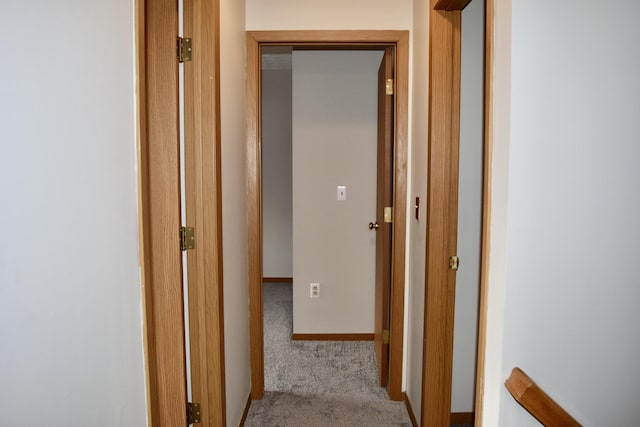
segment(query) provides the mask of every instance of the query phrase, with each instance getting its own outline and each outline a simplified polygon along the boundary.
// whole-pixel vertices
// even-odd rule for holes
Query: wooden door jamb
[[[179,157],[178,64],[176,57],[176,38],[178,34],[178,2],[174,0],[135,0],[136,90],[138,168],[139,232],[145,361],[149,426],[172,426],[186,425],[186,362],[181,254],[179,247],[180,207]],[[202,421],[208,425],[224,425],[225,413],[222,278],[221,205],[220,197],[219,54],[219,0],[205,0],[187,10],[185,30],[198,32],[193,59],[185,73],[189,81],[185,86],[185,96],[189,91],[197,93],[185,105],[185,156],[189,165],[186,180],[193,193],[186,197],[187,217],[196,227],[196,248],[189,255],[189,276],[194,285],[190,305],[191,353],[197,355],[197,363],[192,365],[192,372],[197,369],[198,381],[194,382],[193,396],[201,400]]]
[[[178,229],[180,225],[179,136],[178,125],[178,68],[175,52],[178,18],[177,2],[173,0],[136,0],[135,4],[137,119],[139,235],[147,396],[149,424],[160,426],[186,425],[186,376],[184,318],[182,300],[182,281],[181,256],[178,246]],[[165,230],[175,230],[175,234],[169,234]]]
[[[447,2],[456,6],[446,12],[434,10],[445,2],[441,0],[431,0],[430,16],[430,57],[436,50],[436,54],[443,55],[436,63],[430,58],[431,66],[441,67],[443,63],[452,68],[443,73],[442,68],[430,72],[430,86],[445,85],[449,98],[440,103],[430,101],[429,152],[431,156],[435,144],[449,143],[454,134],[459,134],[460,52],[461,9],[471,1],[464,0]],[[475,390],[475,426],[482,426],[484,373],[486,345],[486,326],[490,237],[491,193],[493,138],[492,128],[493,112],[493,58],[495,10],[493,0],[485,0],[484,89],[483,191],[482,196],[482,230],[479,316]],[[451,382],[452,336],[446,336],[446,323],[452,321],[451,314],[434,316],[427,322],[428,311],[436,311],[434,295],[439,298],[444,296],[431,293],[434,283],[428,279],[429,267],[428,262],[425,268],[426,285],[425,300],[425,313],[422,399],[420,424],[424,426],[439,425],[448,425],[451,400]],[[427,368],[444,353],[447,360],[444,367],[445,375],[449,376],[448,383],[432,369]],[[432,133],[431,117],[445,122],[448,129],[442,134]],[[430,190],[443,191],[438,186],[444,182],[438,177],[430,176],[429,182]],[[437,236],[432,233],[427,234],[427,248],[435,248]],[[427,350],[434,356],[439,353],[438,357],[429,357]],[[430,161],[430,174],[434,163]]]

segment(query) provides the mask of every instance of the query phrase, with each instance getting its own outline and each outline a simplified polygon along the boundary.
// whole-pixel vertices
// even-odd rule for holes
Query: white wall
[[[224,298],[226,407],[227,425],[235,427],[239,424],[250,390],[250,375],[248,313],[246,181],[245,102],[245,80],[243,71],[245,67],[244,1],[224,0],[220,4],[220,29],[221,41],[220,45],[221,109],[222,203]]]
[[[133,2],[124,0],[109,2],[36,1],[4,3],[0,21],[0,49],[6,59],[0,69],[0,126],[2,130],[0,165],[0,193],[3,199],[0,220],[4,226],[4,242],[0,248],[0,425],[95,426],[146,426],[146,412],[138,249],[134,109]]]
[[[620,0],[608,3],[606,8],[594,0],[559,3],[548,1],[514,3],[511,16],[508,2],[497,3],[506,7],[498,17],[502,37],[512,32],[511,98],[499,98],[497,108],[511,107],[509,172],[506,297],[503,323],[496,314],[487,327],[504,328],[502,363],[499,382],[493,374],[485,392],[492,398],[488,418],[499,412],[499,425],[538,425],[499,385],[514,366],[520,366],[585,426],[614,425],[638,425],[637,396],[640,391],[640,325],[637,320],[637,302],[640,298],[640,277],[634,268],[640,255],[640,169],[636,166],[640,155],[640,86],[637,77],[640,73],[639,29],[634,20],[640,11],[639,4]],[[496,80],[498,91],[508,90],[508,81]],[[501,281],[490,282],[491,291],[502,292]],[[486,357],[493,358],[496,349],[488,348]],[[497,63],[501,73],[509,63]],[[500,392],[500,403],[496,405],[495,394]],[[499,172],[505,171],[501,162]]]
[[[484,2],[477,0],[470,3],[462,13],[460,136],[458,212],[458,233],[457,254],[461,261],[456,276],[456,284],[452,392],[452,412],[474,412],[474,406],[480,273],[483,161],[484,59]]]
[[[262,203],[263,238],[263,277],[292,277],[292,156],[291,152],[292,130],[292,73],[290,67],[282,69],[262,69],[262,186],[263,190]]]
[[[294,333],[373,333],[375,276],[375,232],[368,230],[367,224],[376,218],[377,81],[377,75],[382,56],[382,51],[294,51],[292,60],[293,76],[293,323]],[[309,298],[309,285],[312,281],[321,283],[321,298]],[[347,186],[347,201],[336,201],[337,185]]]
[[[411,0],[398,0],[394,1],[380,0],[325,0],[320,2],[312,0],[246,0],[246,18],[247,30],[309,30],[313,29],[332,30],[348,30],[409,29],[411,24]]]

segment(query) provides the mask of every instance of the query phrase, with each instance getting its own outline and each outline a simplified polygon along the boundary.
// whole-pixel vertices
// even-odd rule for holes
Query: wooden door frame
[[[194,249],[187,252],[190,360],[192,401],[200,403],[201,424],[208,426],[226,426],[225,366],[224,355],[224,326],[222,237],[220,87],[220,9],[219,0],[184,1],[184,36],[194,40],[192,60],[184,63],[185,181],[186,225],[194,227],[196,243]]]
[[[179,247],[178,230],[181,224],[180,211],[178,78],[178,63],[176,57],[176,37],[178,33],[178,0],[135,0],[137,136],[138,161],[139,231],[146,378],[149,425],[173,427],[186,424],[186,364],[181,253]],[[202,425],[225,425],[225,395],[222,278],[219,79],[219,0],[202,0],[193,5],[185,5],[185,31],[194,31],[184,36],[194,37],[193,60],[185,66],[185,141],[187,225],[195,227],[196,239],[195,248],[188,253],[190,342],[193,399],[201,405]]]
[[[395,76],[396,80],[394,128],[394,220],[392,250],[392,274],[391,295],[388,394],[392,400],[402,400],[405,277],[406,217],[408,137],[408,83],[409,31],[247,31],[247,152],[248,160],[247,165],[249,294],[251,371],[251,399],[258,400],[264,396],[264,359],[262,289],[262,205],[261,160],[261,88],[260,45],[287,45],[316,47],[355,48],[361,49],[391,46],[395,48]]]
[[[457,163],[460,111],[461,12],[472,0],[430,0],[430,9],[429,137],[427,236],[427,252],[425,268],[425,309],[422,385],[421,426],[450,425],[451,381],[453,350],[453,304],[446,311],[441,308],[442,301],[455,298],[455,287],[449,286],[448,281],[453,273],[446,271],[447,258],[456,253],[441,249],[456,247],[456,233],[447,232],[445,218],[433,202],[447,198],[446,193],[455,192],[457,197],[457,178],[443,177],[443,164]],[[492,88],[493,78],[494,12],[493,0],[485,0],[484,83],[483,189],[482,200],[482,232],[480,275],[480,290],[475,395],[475,426],[482,426],[484,371],[486,346],[487,304],[491,209],[492,130],[493,108]],[[457,210],[457,198],[448,208]],[[441,286],[444,279],[448,286]]]
[[[176,0],[147,1],[137,0],[136,5],[137,119],[139,219],[139,229],[144,333],[149,424],[155,426],[186,425],[185,403],[187,398],[182,291],[181,253],[176,249],[177,235],[168,235],[167,230],[177,230],[180,224],[179,142],[178,113],[178,70],[174,50],[178,21]]]
[[[439,0],[430,0],[429,33],[429,87],[427,188],[425,285],[422,400],[421,411],[422,426],[443,426],[450,425],[453,353],[453,338],[456,271],[449,268],[449,257],[457,254],[458,153],[459,149],[460,121],[461,10],[443,11],[433,9]]]

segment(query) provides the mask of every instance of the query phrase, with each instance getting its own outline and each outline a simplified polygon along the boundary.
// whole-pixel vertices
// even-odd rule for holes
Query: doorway
[[[305,346],[301,341],[375,341],[379,373],[377,383],[386,387],[388,364],[388,344],[379,339],[388,328],[391,224],[383,219],[384,206],[391,206],[392,160],[392,93],[386,94],[386,79],[392,79],[393,50],[326,50],[268,46],[262,48],[261,80],[263,280],[265,371],[266,390],[285,388],[295,376],[282,365],[283,354],[292,355]],[[372,344],[360,343],[367,355]],[[274,336],[273,329],[290,332]],[[274,324],[274,311],[280,313],[276,318],[281,320]],[[283,344],[292,351],[281,352]]]
[[[393,216],[394,223],[391,247],[390,302],[388,395],[394,400],[402,400],[402,363],[404,320],[404,268],[406,197],[407,114],[408,50],[408,31],[379,31],[331,32],[302,31],[298,32],[249,32],[247,39],[247,99],[249,116],[247,121],[248,157],[249,267],[249,283],[252,385],[252,399],[261,399],[264,392],[264,359],[262,285],[263,272],[262,247],[262,146],[260,96],[261,92],[260,53],[262,47],[291,45],[296,48],[331,49],[382,49],[391,48],[395,49],[395,91],[394,162],[393,166],[394,178]],[[382,341],[384,332],[380,331],[373,337]]]

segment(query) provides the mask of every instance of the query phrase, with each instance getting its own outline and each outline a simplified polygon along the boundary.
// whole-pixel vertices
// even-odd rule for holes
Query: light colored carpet
[[[379,387],[373,344],[366,342],[292,341],[292,290],[290,284],[274,283],[265,283],[263,287],[264,307],[265,370],[265,397],[259,401],[252,401],[245,426],[356,426],[360,427],[375,426],[411,426],[411,422],[403,402],[390,401],[384,388]]]

